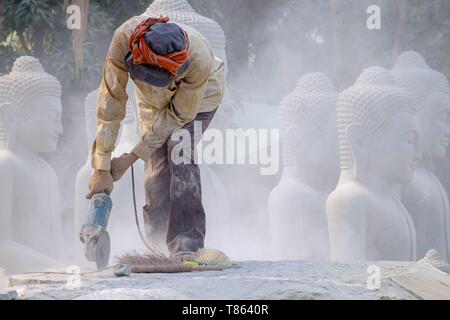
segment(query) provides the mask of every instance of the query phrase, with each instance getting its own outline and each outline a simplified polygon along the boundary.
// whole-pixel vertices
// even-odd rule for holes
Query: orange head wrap
[[[178,71],[188,59],[189,41],[188,37],[185,31],[183,31],[186,41],[185,48],[181,51],[172,53],[165,55],[156,54],[145,41],[145,35],[154,24],[159,23],[167,23],[170,19],[166,16],[162,16],[158,18],[150,18],[145,20],[138,25],[130,37],[129,48],[133,56],[133,63],[137,65],[142,64],[148,64],[155,65],[170,72],[171,76],[176,76]]]

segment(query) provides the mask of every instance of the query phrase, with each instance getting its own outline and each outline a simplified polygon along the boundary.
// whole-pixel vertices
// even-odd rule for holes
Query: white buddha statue
[[[392,74],[396,81],[397,85],[411,92],[419,109],[418,115],[419,123],[419,141],[421,152],[421,157],[412,181],[403,190],[402,199],[409,212],[415,224],[417,235],[418,257],[423,257],[430,249],[436,249],[446,261],[450,261],[450,210],[447,193],[436,176],[433,172],[433,161],[444,158],[450,141],[450,87],[447,78],[441,73],[430,68],[423,57],[418,52],[405,52],[398,57],[392,70]]]
[[[6,130],[7,143],[0,151],[0,266],[8,273],[30,271],[54,266],[59,262],[49,257],[60,258],[64,248],[62,229],[59,184],[55,171],[38,155],[42,153],[54,153],[58,139],[63,131],[61,121],[61,86],[57,79],[46,73],[37,59],[24,55],[16,60],[10,73],[0,77],[0,118]]]
[[[133,205],[132,190],[131,169],[129,169],[120,180],[114,183],[114,189],[111,195],[113,206],[108,226],[108,230],[111,237],[111,256],[122,253],[128,250],[138,249],[142,244],[136,228]],[[87,190],[88,181],[93,169],[91,165],[91,147],[96,135],[96,113],[98,90],[95,90],[87,95],[85,102],[85,118],[87,137],[89,149],[87,152],[87,159],[84,165],[77,174],[75,192],[75,221],[74,226],[75,246],[80,254],[82,246],[78,236],[82,226],[86,220],[89,205],[89,201],[85,197]],[[136,116],[136,104],[133,86],[130,82],[127,88],[129,99],[126,106],[126,115],[124,119],[121,123],[121,127],[117,144],[112,156],[117,158],[124,153],[129,153],[139,141],[139,136]],[[144,198],[144,164],[141,160],[134,164],[135,178],[136,201],[139,219],[142,219],[142,207],[145,203]],[[140,225],[144,226],[142,220]]]
[[[330,253],[332,260],[349,261],[361,260],[370,261],[386,260],[393,261],[407,261],[416,259],[416,239],[414,225],[408,212],[397,197],[396,184],[408,184],[412,179],[418,156],[417,125],[417,108],[409,92],[396,87],[388,71],[379,67],[373,67],[364,71],[354,85],[340,94],[337,107],[337,120],[341,153],[341,175],[337,188],[327,199],[327,212],[330,240]]]
[[[283,159],[283,173],[279,184],[272,190],[269,200],[269,210],[273,257],[277,260],[307,260],[328,259],[328,232],[325,208],[326,199],[335,186],[339,177],[339,150],[336,121],[336,104],[337,94],[330,80],[322,74],[314,73],[303,76],[299,81],[294,91],[284,98],[279,109],[281,144]]]

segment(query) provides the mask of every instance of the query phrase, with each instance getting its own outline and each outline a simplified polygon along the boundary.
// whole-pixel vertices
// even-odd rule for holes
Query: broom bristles
[[[142,265],[154,266],[155,265],[173,265],[178,263],[166,256],[162,253],[154,249],[153,252],[145,253],[141,251],[137,250],[133,250],[129,252],[125,252],[121,257],[116,257],[116,262],[119,264],[126,264],[131,266]]]

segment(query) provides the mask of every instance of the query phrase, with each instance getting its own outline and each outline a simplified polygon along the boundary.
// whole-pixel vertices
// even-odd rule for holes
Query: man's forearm
[[[146,162],[150,157],[153,151],[150,148],[144,141],[140,141],[132,150],[131,153],[135,155],[142,160]]]
[[[126,90],[128,79],[128,73],[116,64],[115,60],[108,56],[105,63],[102,81],[100,86],[97,107],[97,131],[96,138],[92,150],[92,167],[97,170],[110,170],[111,155],[114,150],[120,127],[121,122],[125,116],[126,104],[128,97]]]
[[[92,168],[96,170],[102,170],[109,171],[111,167],[110,168],[111,159],[111,155],[114,150],[115,146],[115,142],[117,138],[117,132],[120,128],[120,124],[121,123],[117,124],[118,129],[110,128],[106,130],[102,130],[103,134],[98,134],[93,144],[92,149]],[[99,128],[103,125],[99,124]],[[109,131],[109,133],[106,132]]]

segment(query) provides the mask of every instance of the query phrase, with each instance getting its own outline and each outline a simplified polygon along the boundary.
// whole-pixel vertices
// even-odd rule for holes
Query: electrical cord
[[[140,237],[146,247],[152,252],[154,251],[154,248],[151,248],[151,247],[145,239],[141,230],[141,229],[138,217],[136,201],[135,181],[134,174],[134,167],[132,164],[131,169],[132,185],[132,189],[133,201],[135,220],[137,229]]]

